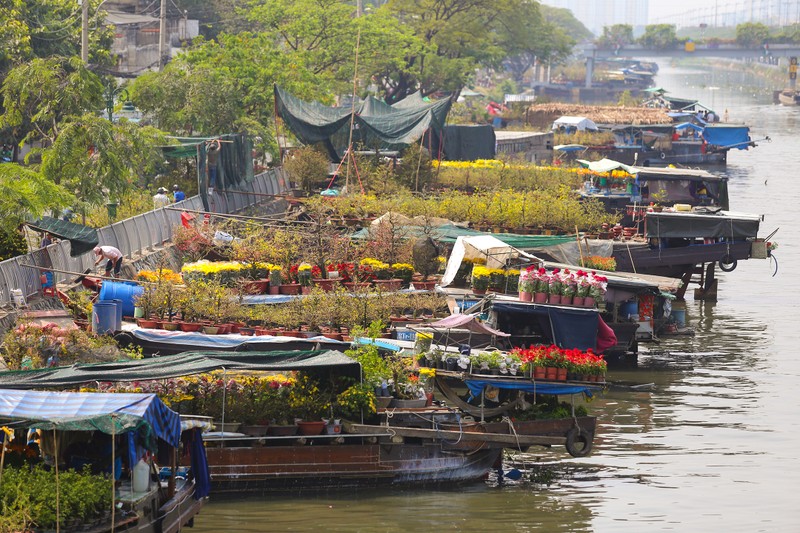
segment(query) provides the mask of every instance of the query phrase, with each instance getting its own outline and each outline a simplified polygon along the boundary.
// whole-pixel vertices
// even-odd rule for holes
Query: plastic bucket
[[[103,281],[99,295],[100,301],[121,300],[122,304],[122,316],[133,316],[134,312],[134,298],[143,292],[143,288],[138,284],[126,282],[115,282],[107,280]]]
[[[110,303],[114,304],[115,308],[115,331],[121,331],[122,327],[122,311],[123,303],[120,299],[110,300],[100,301],[100,303]]]
[[[674,302],[672,305],[672,309],[670,315],[671,317],[678,327],[684,327],[686,322],[686,313],[685,304],[682,304],[682,302]]]
[[[48,288],[53,286],[53,273],[48,271],[40,275],[41,286],[44,288]]]
[[[114,334],[116,325],[117,303],[106,301],[107,302],[99,301],[93,305],[92,314],[92,330],[97,334],[105,334],[109,333]]]
[[[631,315],[638,315],[638,302],[635,300],[631,301],[628,301],[620,304],[620,308],[619,313],[620,317],[625,318]]]

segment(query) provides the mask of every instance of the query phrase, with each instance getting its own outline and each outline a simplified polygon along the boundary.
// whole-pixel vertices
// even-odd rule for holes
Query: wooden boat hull
[[[381,485],[428,485],[474,481],[482,478],[499,459],[502,449],[486,448],[470,453],[448,451],[434,442],[414,443],[393,443],[388,441],[374,444],[319,444],[280,446],[207,448],[213,494],[240,492],[267,492],[272,490],[340,488],[344,486]]]
[[[750,242],[744,241],[731,243],[719,243],[704,245],[657,249],[653,249],[646,245],[638,246],[630,246],[623,244],[615,245],[613,255],[616,261],[618,271],[627,272],[633,272],[679,278],[690,268],[703,263],[711,263],[719,261],[744,260],[749,258],[752,246]]]
[[[779,92],[778,95],[778,100],[782,105],[791,106],[795,106],[800,105],[800,93],[794,92]]]

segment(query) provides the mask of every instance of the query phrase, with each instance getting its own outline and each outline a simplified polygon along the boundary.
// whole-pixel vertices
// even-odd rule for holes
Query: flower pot
[[[280,285],[274,285],[270,284],[268,289],[270,295],[276,295],[280,294]]]
[[[547,302],[547,293],[539,292],[538,292],[534,294],[534,298],[533,300],[535,303],[542,304]]]
[[[557,371],[556,379],[560,381],[566,381],[567,379],[567,375],[568,373],[566,368],[558,368]]]
[[[301,286],[301,294],[306,295],[310,294],[311,292],[311,287],[309,286]]]
[[[245,282],[242,289],[245,294],[256,295],[265,293],[269,284],[268,280],[264,279],[265,280],[258,280]]]
[[[483,295],[486,294],[487,290],[486,289],[482,289],[472,288],[472,292],[475,294],[479,295]]]
[[[561,305],[572,305],[573,297],[571,296],[566,296],[562,295],[561,298]]]
[[[346,282],[342,284],[347,288],[348,291],[353,292],[357,290],[364,290],[372,286],[369,282]]]
[[[557,305],[562,303],[561,302],[562,298],[561,295],[555,294],[549,294],[548,303]]]
[[[141,318],[137,320],[137,325],[142,328],[155,329],[158,325],[158,321],[149,319]]]
[[[144,312],[143,308],[136,306],[134,308],[134,318],[143,318],[144,316]]]
[[[376,396],[375,403],[377,409],[384,409],[389,407],[391,403],[394,398],[391,396]]]
[[[329,422],[325,427],[326,434],[331,435],[336,435],[341,434],[342,430],[342,426],[341,421],[337,419],[337,420]]]
[[[546,375],[546,368],[544,367],[538,367],[538,366],[533,368],[533,378],[536,379],[545,379]]]
[[[338,279],[331,279],[315,278],[311,280],[316,286],[326,292],[334,291],[335,286],[338,282]]]
[[[176,322],[163,322],[162,325],[162,329],[169,331],[175,331],[179,330],[180,324]]]
[[[402,286],[402,279],[389,279],[385,280],[381,279],[377,279],[373,281],[373,283],[377,290],[385,292],[391,292],[400,290]],[[416,287],[416,281],[415,284]]]
[[[280,294],[287,295],[298,295],[300,292],[300,288],[301,288],[300,284],[294,283],[290,284],[282,284],[280,287]]]
[[[218,324],[217,327],[218,329],[217,334],[227,334],[231,332],[232,325],[230,324]]]
[[[413,281],[413,285],[415,290],[434,290],[437,282],[434,280],[430,281]]]
[[[270,424],[267,430],[267,435],[272,436],[292,436],[297,434],[298,430],[298,425],[280,425]]]
[[[249,436],[261,437],[266,435],[268,430],[269,426],[268,424],[255,424],[251,425],[242,425],[239,431]]]
[[[182,322],[180,326],[181,331],[186,332],[198,332],[203,329],[203,325],[198,323]]]
[[[532,302],[533,300],[533,294],[529,292],[525,291],[520,291],[519,294],[519,301],[522,302]]]
[[[546,367],[545,370],[545,379],[552,380],[556,380],[557,378],[558,373],[558,369],[554,367]]]
[[[572,305],[580,307],[584,307],[584,303],[585,297],[576,296],[574,297],[573,298]]]
[[[214,426],[216,431],[226,432],[227,433],[231,433],[238,432],[239,428],[240,428],[241,424],[240,422],[229,422],[221,423],[223,422],[214,421]]]
[[[320,420],[321,421],[301,421],[297,423],[299,435],[318,435],[322,434],[325,429],[326,423]]]
[[[419,399],[402,399],[394,398],[390,406],[394,408],[420,408],[425,407],[427,402],[427,398]]]
[[[249,336],[253,336],[255,332],[255,328],[245,327],[239,327],[237,332],[241,335]]]
[[[585,297],[584,300],[584,307],[592,308],[595,307],[595,298],[591,297]]]
[[[215,326],[211,326],[205,325],[207,326],[203,326],[203,333],[210,335],[215,335],[219,333],[219,327]]]

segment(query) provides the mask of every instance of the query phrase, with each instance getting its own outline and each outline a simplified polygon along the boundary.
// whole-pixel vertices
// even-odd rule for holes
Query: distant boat
[[[800,105],[800,92],[795,90],[787,89],[782,91],[778,94],[778,98],[779,102],[783,105],[792,106]]]

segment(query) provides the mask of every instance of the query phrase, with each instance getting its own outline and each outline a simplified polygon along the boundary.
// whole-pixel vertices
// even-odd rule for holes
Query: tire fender
[[[723,258],[719,260],[719,268],[724,272],[731,272],[737,268],[738,262],[736,259],[732,259],[727,253]]]
[[[574,457],[582,457],[586,456],[591,452],[593,445],[593,433],[575,426],[569,430],[566,436],[566,441],[565,446],[568,453]],[[581,448],[576,447],[576,444],[582,444]]]
[[[666,158],[666,154],[663,152],[660,153],[660,157],[663,161]]]

